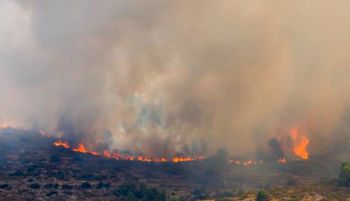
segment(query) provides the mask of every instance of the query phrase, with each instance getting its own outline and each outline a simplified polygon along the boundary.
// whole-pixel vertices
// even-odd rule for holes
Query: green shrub
[[[349,162],[346,162],[342,163],[342,164],[340,168],[339,183],[341,186],[345,186],[350,187],[350,164]]]
[[[115,189],[113,193],[118,197],[122,199],[123,200],[132,201],[136,201],[140,200],[145,201],[166,201],[166,193],[155,188],[150,187],[143,183],[135,182],[127,182],[122,184],[116,189]]]
[[[256,196],[256,200],[259,201],[267,201],[269,196],[268,197],[268,193],[265,191],[262,190],[258,192]]]

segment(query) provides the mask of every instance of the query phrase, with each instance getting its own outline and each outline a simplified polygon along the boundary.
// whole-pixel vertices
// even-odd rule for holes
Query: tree
[[[269,196],[268,197],[268,193],[266,191],[260,190],[257,194],[256,196],[256,200],[259,201],[267,201]]]
[[[345,186],[350,187],[350,164],[349,162],[345,162],[343,163],[342,163],[340,168],[339,183],[341,186]]]

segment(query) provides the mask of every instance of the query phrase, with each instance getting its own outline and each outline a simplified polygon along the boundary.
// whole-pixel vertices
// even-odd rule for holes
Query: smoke
[[[34,1],[1,1],[0,6],[0,114],[0,120],[13,122],[18,125],[32,127],[88,143],[92,146],[105,142],[113,149],[127,149],[157,155],[168,155],[185,150],[199,152],[208,148],[210,152],[222,146],[234,154],[254,153],[261,143],[267,144],[279,128],[287,129],[296,125],[303,126],[311,140],[310,146],[316,152],[320,150],[321,142],[332,137],[335,131],[347,132],[346,114],[349,104],[349,48],[350,17],[348,1],[307,1],[283,2],[270,0],[262,1],[175,1],[153,0],[145,2],[129,1],[61,1],[39,2]]]

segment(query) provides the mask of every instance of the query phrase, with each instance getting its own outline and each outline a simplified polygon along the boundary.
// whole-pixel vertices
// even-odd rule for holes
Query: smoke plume
[[[315,152],[324,150],[325,141],[330,142],[335,133],[348,134],[349,97],[350,53],[350,22],[349,1],[341,0],[335,2],[314,0],[308,1],[231,1],[227,0],[211,1],[176,1],[150,0],[146,2],[123,0],[115,1],[65,0],[42,2],[34,1],[15,1],[5,0],[0,2],[0,114],[0,120],[49,132],[96,146],[101,143],[106,144],[112,149],[125,149],[157,155],[167,155],[186,150],[200,152],[206,149],[213,151],[221,147],[236,155],[254,153],[262,143],[268,145],[268,141],[278,134],[278,129],[288,129],[296,125],[304,128],[311,139],[310,148]]]

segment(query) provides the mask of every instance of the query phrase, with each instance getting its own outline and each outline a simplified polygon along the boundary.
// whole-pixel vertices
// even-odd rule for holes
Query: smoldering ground
[[[334,135],[347,136],[349,132],[347,119],[349,100],[347,90],[349,86],[348,76],[350,72],[348,52],[350,46],[348,36],[350,28],[348,7],[349,1],[336,1],[281,2],[272,0],[244,2],[240,1],[165,1],[150,0],[146,2],[126,1],[80,1],[40,1],[1,1],[0,6],[1,13],[0,38],[1,63],[0,86],[0,119],[21,126],[34,127],[54,134],[68,136],[84,141],[92,146],[101,143],[107,143],[110,148],[135,150],[155,154],[170,154],[182,150],[185,146],[206,147],[212,151],[222,146],[236,155],[254,153],[262,142],[267,146],[269,140],[276,135],[276,130],[301,125],[311,139],[310,148],[316,153],[325,149],[323,141],[335,143]]]

